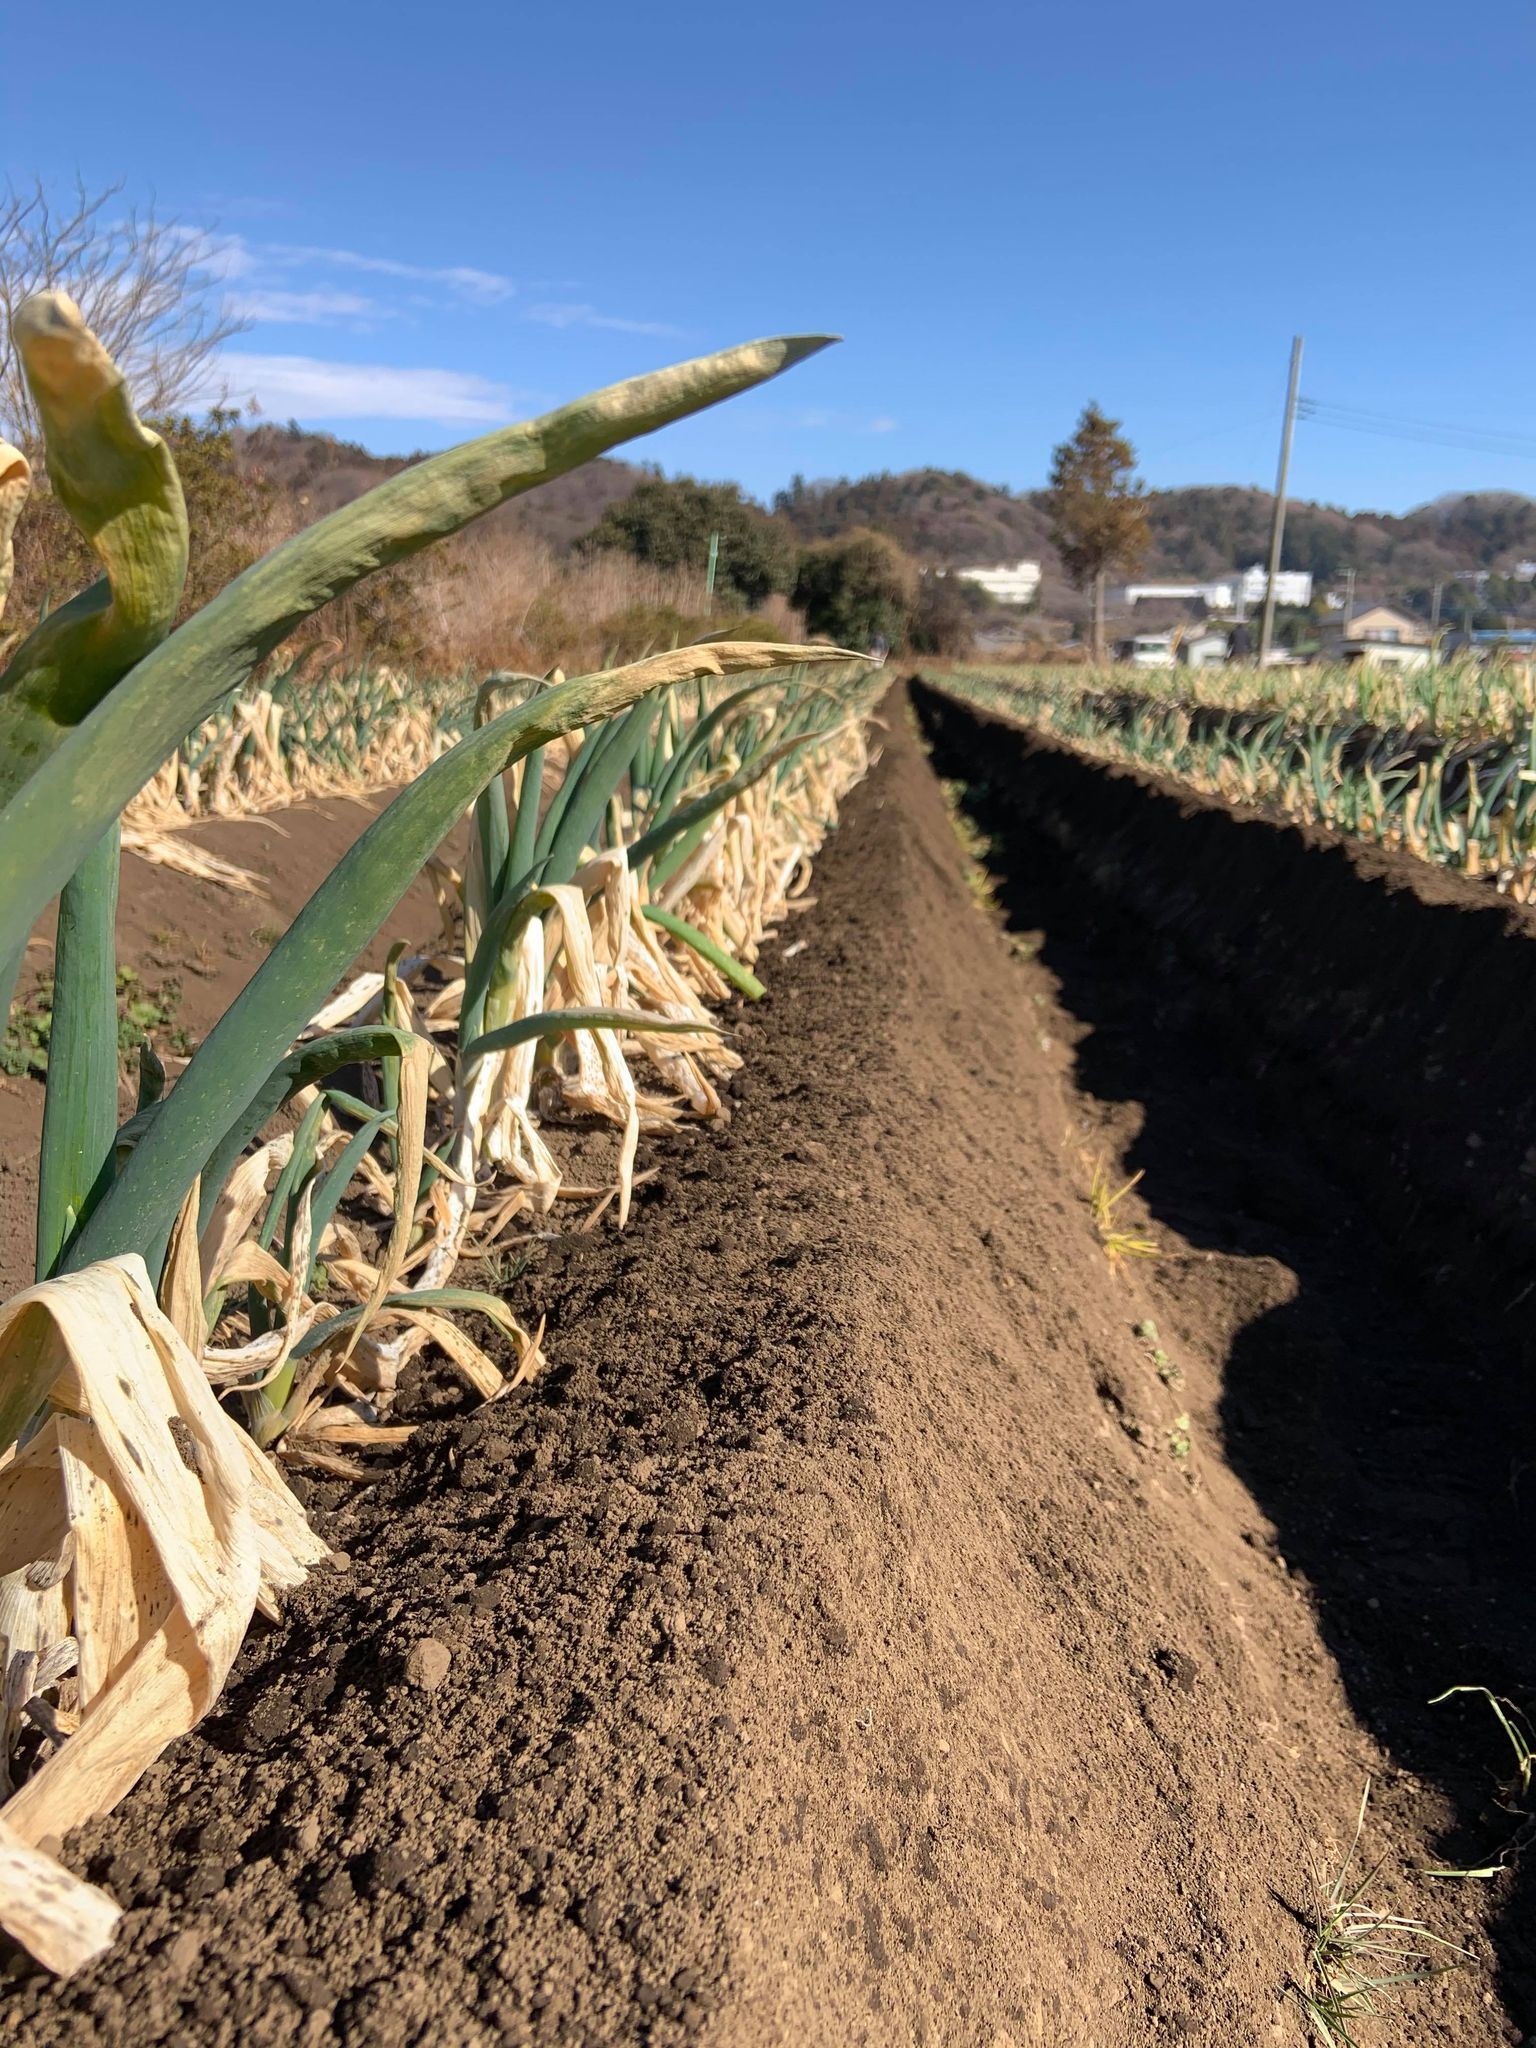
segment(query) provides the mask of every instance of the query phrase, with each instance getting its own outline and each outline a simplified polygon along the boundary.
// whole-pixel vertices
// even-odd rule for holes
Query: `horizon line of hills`
[[[964,474],[931,468],[809,483],[798,477],[761,511],[805,543],[868,527],[887,534],[921,565],[949,568],[1038,559],[1050,583],[1061,579],[1043,491],[1014,492]],[[1353,567],[1359,580],[1389,583],[1403,592],[1485,571],[1508,576],[1517,563],[1536,558],[1536,499],[1498,490],[1449,494],[1402,514],[1356,512],[1293,498],[1288,506],[1283,565],[1330,584]],[[1267,558],[1272,493],[1255,487],[1208,485],[1148,492],[1149,546],[1138,567],[1138,576],[1202,580]],[[309,520],[320,517],[420,458],[375,455],[355,444],[291,426],[260,425],[237,432],[239,462],[297,500]],[[560,549],[571,546],[658,467],[600,457],[495,513]]]

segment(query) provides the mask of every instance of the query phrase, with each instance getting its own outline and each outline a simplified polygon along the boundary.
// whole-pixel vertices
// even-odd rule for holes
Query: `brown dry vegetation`
[[[786,599],[772,596],[751,619],[721,601],[711,605],[702,571],[660,570],[613,552],[587,556],[567,545],[640,478],[633,466],[605,461],[587,465],[539,493],[555,501],[536,518],[521,506],[508,506],[436,550],[377,575],[305,623],[283,655],[321,649],[347,667],[371,658],[441,674],[497,669],[584,671],[729,628],[735,638],[798,639],[802,622]],[[216,414],[204,425],[185,418],[155,422],[171,446],[188,500],[194,550],[181,616],[188,616],[262,554],[408,465],[323,437],[273,429],[241,430],[231,414]],[[6,633],[16,637],[94,578],[95,560],[49,490],[41,456],[34,463],[34,494],[16,534],[16,577],[6,615]]]
[[[542,670],[556,661],[569,670],[594,667],[611,656],[623,660],[729,625],[735,637],[800,638],[799,619],[785,599],[772,594],[743,634],[741,616],[722,606],[711,607],[702,572],[658,569],[612,551],[589,555],[563,552],[531,532],[515,530],[472,535],[424,560],[415,580],[414,596],[422,608],[420,630],[438,662],[446,668],[516,667]]]

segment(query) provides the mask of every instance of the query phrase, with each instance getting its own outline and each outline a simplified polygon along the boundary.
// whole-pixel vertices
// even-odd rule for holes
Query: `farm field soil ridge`
[[[21,1970],[0,1987],[0,2031],[22,2045],[659,2043],[1135,2048],[1157,2042],[1296,2048],[1307,2038],[1293,1992],[1319,1867],[1338,1867],[1368,1772],[1380,1787],[1367,1838],[1382,1903],[1424,1914],[1491,1960],[1470,1886],[1427,1892],[1416,1876],[1452,1815],[1444,1790],[1393,1761],[1353,1707],[1314,1594],[1224,1448],[1224,1368],[1241,1333],[1298,1298],[1298,1272],[1273,1251],[1215,1247],[1127,1197],[1116,1221],[1157,1235],[1163,1257],[1110,1268],[1086,1203],[1092,1164],[1134,1146],[1137,1106],[1079,1092],[1087,1027],[1061,1006],[1063,970],[975,907],[938,783],[893,692],[886,752],[817,862],[814,904],[764,956],[769,999],[735,1019],[748,1064],[730,1128],[689,1132],[658,1147],[629,1232],[568,1236],[538,1250],[511,1290],[519,1309],[549,1316],[550,1373],[477,1414],[428,1376],[413,1383],[419,1433],[367,1488],[308,1487],[315,1520],[340,1555],[246,1646],[220,1709],[166,1757],[114,1815],[72,1839],[70,1857],[130,1904],[124,1935],[104,1961],[64,1986]],[[1400,2039],[1453,2048],[1520,2039],[1481,1967],[1416,1993]],[[1358,1337],[1383,1310],[1388,1252],[1355,1211],[1349,1273],[1305,1262],[1307,1315]],[[1306,1183],[1281,1128],[1271,1178],[1288,1216],[1337,1216],[1353,1197]],[[1085,945],[1100,915],[1058,855],[1052,910]],[[1130,940],[1099,971],[1146,972]],[[1145,1321],[1154,1319],[1176,1380],[1158,1370]],[[1403,1340],[1401,1310],[1375,1338],[1383,1353]],[[1182,1066],[1192,1118],[1212,1108]]]

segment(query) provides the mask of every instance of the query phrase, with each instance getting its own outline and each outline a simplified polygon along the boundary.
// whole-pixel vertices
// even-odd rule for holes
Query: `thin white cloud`
[[[259,267],[258,260],[243,238],[237,235],[226,235],[178,224],[170,231],[179,239],[193,246],[192,261],[195,267],[210,275],[228,283],[249,276]]]
[[[453,296],[465,302],[490,306],[512,298],[517,288],[510,278],[486,269],[466,265],[428,266],[342,248],[255,241],[241,236],[185,227],[178,230],[184,239],[196,245],[198,268],[226,282],[246,280],[268,284],[294,271],[344,271],[446,287]]]
[[[413,319],[446,303],[494,309],[519,296],[514,280],[496,271],[473,265],[425,265],[394,256],[317,244],[253,240],[239,234],[187,228],[180,231],[193,247],[197,268],[229,288],[228,309],[235,318],[254,324],[350,325],[362,329],[382,320]],[[532,289],[550,294],[519,310],[521,318],[558,331],[580,328],[675,340],[684,332],[672,323],[609,313],[583,298],[553,296],[580,288],[548,281]],[[416,410],[409,417],[449,416]],[[377,281],[371,290],[359,289],[362,279]]]
[[[896,430],[900,423],[893,417],[886,415],[878,415],[869,421],[867,431],[876,434],[885,434]]]
[[[344,249],[303,245],[265,244],[265,252],[278,264],[308,266],[329,265],[342,269],[412,281],[445,284],[462,297],[483,304],[499,303],[514,295],[516,288],[512,280],[498,273],[470,266],[423,266],[392,258]]]
[[[359,294],[328,290],[301,292],[258,289],[232,293],[227,302],[229,311],[237,318],[253,322],[324,325],[339,321],[370,320],[388,314],[376,301]]]
[[[477,375],[437,368],[405,368],[376,364],[328,361],[305,356],[229,351],[220,357],[216,372],[226,397],[237,404],[253,397],[267,416],[315,421],[369,418],[387,418],[448,424],[501,424],[512,416],[518,400],[509,388]]]
[[[605,315],[589,304],[568,302],[546,302],[526,308],[525,319],[558,329],[577,326],[657,337],[678,337],[684,331],[672,324]]]

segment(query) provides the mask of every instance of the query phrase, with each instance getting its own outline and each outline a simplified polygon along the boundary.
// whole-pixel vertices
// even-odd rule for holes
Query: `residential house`
[[[1231,645],[1228,633],[1206,628],[1196,628],[1187,633],[1179,643],[1178,658],[1181,663],[1196,668],[1222,665],[1229,659]]]
[[[1142,634],[1118,641],[1115,646],[1115,659],[1143,668],[1170,668],[1175,665],[1178,645],[1177,631],[1154,634]]]
[[[1324,625],[1320,650],[1321,659],[1414,669],[1427,665],[1431,658],[1430,632],[1422,622],[1387,605],[1375,604]]]

